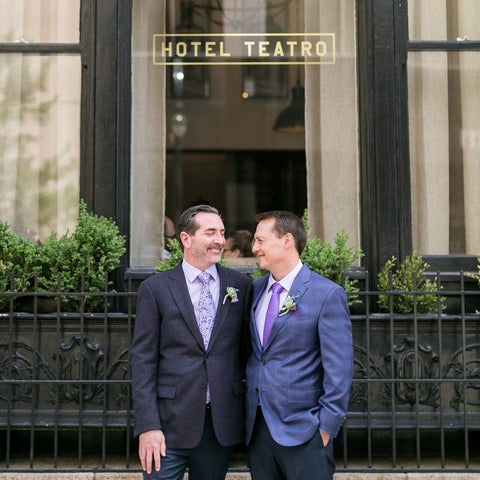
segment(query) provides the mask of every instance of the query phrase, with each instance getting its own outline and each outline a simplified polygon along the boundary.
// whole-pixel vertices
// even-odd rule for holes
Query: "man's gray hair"
[[[191,236],[193,236],[199,227],[198,223],[195,218],[198,213],[213,213],[220,216],[220,215],[217,209],[211,206],[207,205],[196,205],[185,210],[181,215],[178,221],[177,226],[177,233],[185,232]]]

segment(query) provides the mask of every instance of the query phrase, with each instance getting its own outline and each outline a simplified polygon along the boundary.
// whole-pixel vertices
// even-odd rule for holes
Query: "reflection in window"
[[[0,41],[10,43],[18,42],[35,43],[79,43],[80,0],[0,0]]]
[[[162,255],[163,224],[164,214],[176,220],[180,212],[192,204],[201,201],[212,202],[222,213],[228,230],[253,227],[253,215],[262,209],[289,209],[301,215],[308,202],[312,233],[330,241],[344,227],[352,245],[359,247],[358,175],[355,28],[355,3],[350,0],[261,0],[212,2],[186,0],[174,1],[144,0],[133,3],[132,80],[131,263],[133,267],[153,267]],[[242,64],[195,65],[189,71],[178,65],[166,66],[146,57],[152,52],[151,35],[174,32],[176,26],[192,30],[192,36],[211,33],[244,33],[260,35],[271,32],[273,39],[282,33],[308,32],[333,33],[336,39],[336,61],[329,65],[296,65],[286,62],[279,65],[254,65],[255,60]],[[273,129],[278,116],[293,101],[291,92],[298,82],[305,91],[305,127],[295,134],[278,132]],[[224,48],[237,59],[245,60],[245,53],[232,38],[226,38]]]
[[[477,254],[480,250],[480,192],[478,188],[480,147],[480,52],[437,52],[410,52],[408,60],[410,147],[412,194],[413,246],[419,253],[440,254]],[[415,2],[409,4],[409,19],[410,35],[424,39],[454,38],[460,31],[471,39],[480,38],[480,24],[472,19],[478,19],[464,1],[435,4],[436,15],[443,18],[442,22],[432,23],[429,15]]]
[[[78,212],[79,188],[80,81],[80,57],[58,56],[36,56],[5,54],[0,57],[0,178],[2,194],[0,200],[0,218],[8,223],[16,233],[27,235],[33,239],[45,238],[53,229],[61,234],[73,226]]]

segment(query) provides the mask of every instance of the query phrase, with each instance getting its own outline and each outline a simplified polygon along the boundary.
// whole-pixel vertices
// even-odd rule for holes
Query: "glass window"
[[[477,183],[480,173],[478,162],[480,154],[480,52],[410,52],[409,57],[409,77],[410,147],[413,206],[413,245],[417,251],[432,254],[477,254],[480,250],[480,226],[478,212],[480,197]]]
[[[408,53],[410,149],[412,190],[413,248],[421,253],[438,254],[477,254],[480,250],[480,223],[478,212],[480,197],[476,183],[480,173],[478,162],[480,151],[480,51],[463,51],[458,51],[417,51]],[[421,38],[451,38],[453,33],[463,32],[471,38],[480,38],[480,24],[472,19],[478,19],[474,12],[480,13],[480,2],[436,2],[436,15],[441,15],[445,18],[455,18],[455,22],[432,23],[430,16],[415,1],[409,12],[410,31],[424,32]]]
[[[2,54],[0,59],[0,178],[2,194],[0,198],[0,218],[8,223],[16,233],[27,235],[33,239],[45,238],[53,229],[61,234],[73,227],[78,211],[79,187],[80,92],[80,82],[81,68],[79,56],[42,56],[15,54]]]
[[[408,2],[409,26],[409,38],[413,41],[437,41],[456,40],[460,41],[471,40],[480,40],[480,36],[478,30],[478,15],[480,8],[480,2],[477,0],[414,0]]]
[[[73,227],[78,213],[79,189],[81,66],[79,36],[80,0],[0,0],[0,45],[1,49],[0,58],[0,181],[2,194],[0,201],[0,219],[9,223],[13,231],[36,240],[42,239],[54,230],[60,235]],[[41,55],[36,54],[38,43],[55,43],[55,50],[59,54]],[[65,54],[63,50],[71,52],[73,43],[79,54]]]
[[[329,240],[342,228],[346,229],[353,245],[358,246],[358,205],[357,124],[355,70],[355,4],[349,0],[259,0],[209,2],[204,0],[164,1],[133,2],[132,121],[131,265],[137,267],[153,266],[163,255],[163,232],[165,215],[175,221],[185,208],[200,202],[213,204],[222,214],[228,232],[254,228],[254,214],[264,210],[287,209],[301,215],[308,206],[312,233]]]
[[[80,0],[0,0],[0,41],[8,43],[20,42],[29,43],[79,43]]]

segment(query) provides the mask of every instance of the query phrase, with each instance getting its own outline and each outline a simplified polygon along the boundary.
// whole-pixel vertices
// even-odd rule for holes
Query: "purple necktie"
[[[264,330],[263,335],[263,346],[265,346],[267,342],[269,336],[274,322],[279,313],[280,301],[280,295],[284,288],[278,283],[273,283],[271,287],[272,293],[268,306],[265,318]]]
[[[205,348],[208,348],[209,342],[213,327],[216,312],[216,308],[209,287],[209,282],[211,277],[208,272],[201,272],[198,277],[202,284],[199,301],[198,310],[199,312],[198,325],[204,341]]]

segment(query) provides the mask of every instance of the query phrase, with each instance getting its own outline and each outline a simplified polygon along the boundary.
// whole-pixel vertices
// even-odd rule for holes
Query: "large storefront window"
[[[254,230],[254,213],[274,209],[287,209],[301,215],[308,206],[312,233],[329,240],[344,227],[353,245],[358,246],[358,175],[354,5],[352,1],[324,0],[241,1],[231,0],[213,2],[201,1],[151,1],[133,3],[132,116],[131,264],[138,267],[153,266],[162,257],[164,217],[170,217],[175,223],[184,208],[200,202],[214,205],[221,211],[228,232],[241,229]]]
[[[80,83],[81,71],[79,46],[77,55],[62,55],[62,44],[69,44],[65,49],[71,52],[71,44],[79,45],[80,0],[23,1],[0,0],[0,46],[4,46],[0,53],[0,179],[1,183],[0,218],[8,223],[16,233],[26,235],[33,239],[41,239],[54,230],[61,234],[73,226],[78,212],[79,190],[80,120]],[[49,44],[57,44],[52,54],[40,55],[48,50]]]
[[[409,83],[410,149],[412,180],[412,193],[413,245],[418,252],[433,254],[477,254],[480,250],[480,218],[478,214],[480,203],[480,194],[478,189],[480,145],[480,51],[462,51],[462,47],[471,41],[480,39],[480,2],[463,0],[438,2],[431,0],[423,2],[409,2],[409,35],[411,39],[423,42],[445,41],[444,51],[413,51],[409,53],[408,66]],[[452,51],[452,42],[456,42],[456,51]],[[427,44],[426,49],[433,48]]]

